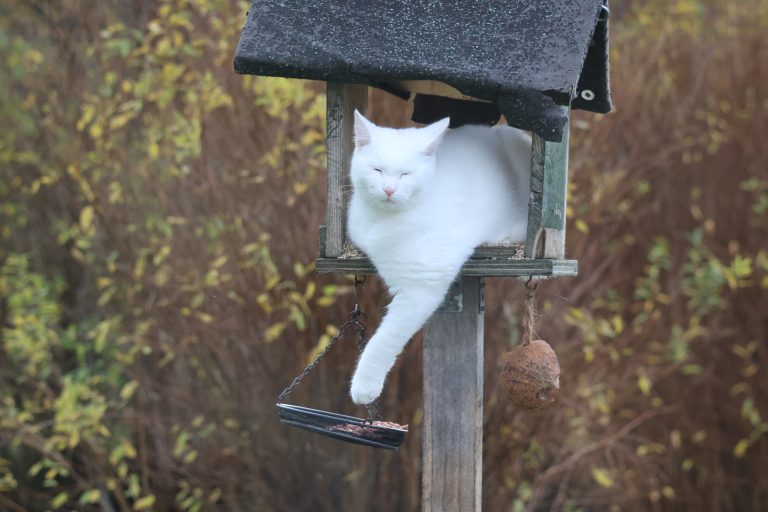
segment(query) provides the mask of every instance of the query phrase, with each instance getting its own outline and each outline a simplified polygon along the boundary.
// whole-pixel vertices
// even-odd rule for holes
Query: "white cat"
[[[351,384],[351,398],[358,404],[368,404],[380,395],[387,374],[405,345],[441,304],[448,289],[475,248],[484,243],[524,241],[526,235],[530,172],[531,140],[525,133],[509,126],[464,126],[448,131],[449,118],[422,128],[391,129],[377,126],[355,111],[355,148],[351,163],[351,179],[354,190],[349,207],[348,230],[351,241],[368,255],[393,296],[386,315],[361,356]]]

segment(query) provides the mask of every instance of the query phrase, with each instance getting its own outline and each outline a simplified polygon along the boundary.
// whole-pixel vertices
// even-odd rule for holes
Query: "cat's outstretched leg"
[[[359,360],[351,385],[350,393],[354,403],[367,404],[374,400],[381,394],[386,376],[394,364],[396,359],[412,336],[420,329],[442,302],[452,279],[448,279],[437,283],[433,281],[427,284],[415,282],[406,288],[400,289],[395,295],[382,322],[375,334],[369,341]]]

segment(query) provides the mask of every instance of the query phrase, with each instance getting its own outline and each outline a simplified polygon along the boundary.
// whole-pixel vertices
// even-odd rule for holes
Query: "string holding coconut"
[[[523,313],[522,317],[523,331],[522,343],[502,356],[503,367],[501,373],[502,384],[512,403],[519,407],[531,410],[547,408],[555,402],[559,389],[560,366],[555,352],[545,340],[535,339],[535,322],[536,314],[535,293],[538,283],[529,279],[526,283],[526,298],[523,304]]]

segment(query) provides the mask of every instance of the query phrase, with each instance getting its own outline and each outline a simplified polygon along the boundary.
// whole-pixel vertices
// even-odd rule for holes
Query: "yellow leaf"
[[[101,125],[97,123],[95,123],[90,127],[89,132],[91,138],[95,140],[100,139],[103,134],[103,129]]]
[[[80,503],[85,504],[89,504],[96,503],[101,497],[101,491],[98,489],[92,489],[83,493],[79,499]]]
[[[130,459],[132,459],[136,458],[137,454],[137,452],[134,446],[127,440],[123,440],[123,444],[125,456]]]
[[[143,258],[139,258],[136,262],[134,266],[133,274],[135,279],[139,279],[143,276],[146,266],[146,262]]]
[[[168,256],[171,252],[172,248],[168,245],[163,245],[160,249],[153,257],[153,264],[156,266],[162,263]]]
[[[307,357],[307,362],[309,363],[313,361],[328,345],[331,340],[331,336],[324,334],[320,336],[318,343],[310,352]]]
[[[150,158],[154,160],[158,157],[159,153],[159,146],[157,143],[153,143],[149,145],[148,150],[148,154]]]
[[[215,488],[210,494],[208,498],[208,502],[210,503],[214,503],[218,501],[222,494],[222,490],[219,488]]]
[[[157,498],[153,495],[150,495],[143,497],[138,500],[134,504],[133,509],[138,511],[139,510],[145,510],[151,508],[154,504]]]
[[[304,294],[304,299],[308,299],[307,300],[313,296],[316,290],[316,286],[314,282],[310,281],[307,285],[307,287]]]
[[[270,290],[280,283],[282,277],[278,275],[274,275],[269,278],[268,278],[266,284],[265,282],[265,286],[266,290]]]
[[[214,318],[213,316],[207,313],[201,312],[196,312],[195,315],[202,322],[207,324],[212,322]]]
[[[92,206],[85,206],[80,213],[80,221],[79,219],[81,230],[85,231],[89,230],[92,225],[93,221],[94,211]]]
[[[586,362],[589,363],[593,362],[595,358],[595,350],[594,348],[589,346],[584,346],[583,349],[584,357]]]
[[[643,395],[648,396],[651,390],[652,384],[649,378],[645,374],[641,374],[638,378],[638,386],[641,391]]]
[[[53,509],[57,509],[65,504],[69,497],[68,492],[62,492],[57,495],[51,500],[51,505]]]
[[[197,458],[198,454],[199,453],[195,450],[190,450],[183,458],[184,463],[189,464],[193,462]]]
[[[265,337],[267,342],[271,342],[278,338],[282,333],[286,326],[284,323],[281,322],[274,324],[265,331]]]
[[[135,113],[131,112],[126,112],[117,115],[112,118],[109,123],[110,129],[115,130],[119,129],[126,125],[129,121],[135,117]]]
[[[324,296],[317,299],[316,302],[317,305],[322,307],[326,307],[330,306],[334,304],[336,300],[335,297],[331,296]]]
[[[119,395],[122,400],[126,400],[130,399],[135,392],[138,386],[138,381],[132,380],[124,385],[121,389]]]
[[[680,431],[675,429],[670,432],[670,444],[671,444],[673,448],[678,449],[682,446],[682,437]]]
[[[622,317],[615,315],[616,316],[612,317],[611,323],[612,323],[615,334],[617,335],[622,333],[624,329],[624,323]]]
[[[745,455],[747,450],[749,447],[749,439],[741,439],[735,446],[733,451],[735,458],[741,458]]]
[[[267,313],[270,314],[274,311],[270,303],[270,299],[268,294],[263,293],[258,295],[256,299],[257,304]]]
[[[79,444],[80,438],[80,434],[79,430],[73,430],[70,434],[68,442],[68,447],[70,448],[74,448]]]
[[[95,113],[95,107],[91,104],[87,104],[83,109],[82,113],[79,120],[77,122],[76,127],[77,131],[81,131],[93,120]]]
[[[592,468],[592,475],[595,481],[601,486],[605,488],[610,488],[614,486],[614,481],[611,475],[606,469],[602,468]]]

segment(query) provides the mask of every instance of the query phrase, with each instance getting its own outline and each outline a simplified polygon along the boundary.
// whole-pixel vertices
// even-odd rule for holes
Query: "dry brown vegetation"
[[[280,426],[272,405],[279,392],[333,333],[352,306],[349,279],[318,276],[311,271],[324,209],[323,84],[236,76],[230,63],[247,4],[233,1],[58,2],[13,0],[0,8],[0,295],[0,510],[197,510],[256,511],[418,510],[420,497],[420,338],[409,344],[384,392],[386,418],[411,425],[408,442],[395,454],[350,446]],[[496,360],[517,341],[521,285],[510,279],[487,283],[484,502],[485,510],[644,510],[737,511],[768,509],[768,376],[768,84],[768,6],[760,0],[739,2],[637,0],[613,5],[612,30],[614,112],[607,116],[573,114],[568,255],[579,260],[580,277],[541,284],[538,333],[558,351],[562,368],[560,403],[540,415],[514,411],[499,386]],[[345,393],[357,351],[351,339],[343,343],[295,395],[295,402],[344,413],[357,412]],[[409,105],[378,92],[371,99],[371,117],[382,124],[404,125]],[[377,283],[368,283],[363,304],[374,326],[387,297]]]

